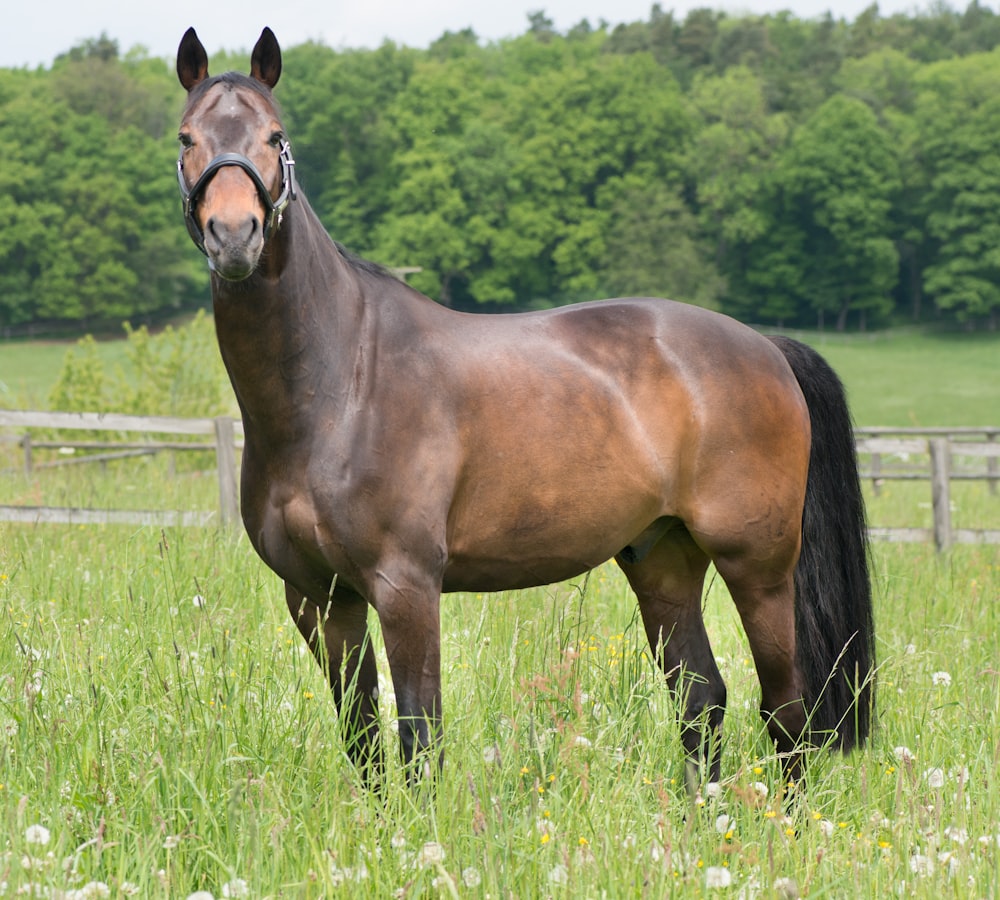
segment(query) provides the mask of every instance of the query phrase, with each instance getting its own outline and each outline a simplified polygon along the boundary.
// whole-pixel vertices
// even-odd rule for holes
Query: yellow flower
[[[540,840],[543,845],[547,844],[551,839],[549,834],[546,833],[541,836]]]

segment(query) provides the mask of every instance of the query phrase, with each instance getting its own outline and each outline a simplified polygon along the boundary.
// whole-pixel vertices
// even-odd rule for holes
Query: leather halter
[[[264,241],[280,227],[284,210],[296,196],[296,187],[294,171],[295,162],[292,156],[289,141],[283,140],[280,145],[279,158],[282,176],[281,190],[277,200],[273,200],[256,166],[248,157],[237,153],[226,153],[216,156],[205,168],[193,186],[188,188],[184,173],[184,153],[186,148],[182,147],[177,162],[177,176],[183,203],[184,217],[188,232],[198,249],[207,256],[204,235],[195,217],[195,210],[200,196],[211,179],[219,169],[228,166],[236,166],[244,170],[254,183],[265,212],[263,231]]]

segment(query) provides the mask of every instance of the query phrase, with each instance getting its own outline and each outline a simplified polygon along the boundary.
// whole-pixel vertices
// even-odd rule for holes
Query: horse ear
[[[251,76],[273,89],[280,77],[282,65],[280,48],[276,38],[270,28],[265,27],[253,51],[251,61]]]
[[[189,28],[185,33],[179,46],[176,65],[178,77],[183,87],[189,92],[208,76],[208,56],[193,27]]]

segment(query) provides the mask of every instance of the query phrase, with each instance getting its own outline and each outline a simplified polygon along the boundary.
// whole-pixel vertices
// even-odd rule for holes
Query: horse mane
[[[401,281],[389,269],[382,265],[366,259],[350,251],[339,242],[333,241],[335,246],[342,259],[350,265],[355,271],[379,278],[387,278],[397,282]]]

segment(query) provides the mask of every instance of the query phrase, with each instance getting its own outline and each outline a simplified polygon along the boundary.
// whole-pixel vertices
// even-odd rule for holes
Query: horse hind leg
[[[716,558],[715,563],[728,587],[741,619],[751,649],[761,688],[761,716],[783,764],[784,776],[795,782],[801,777],[801,743],[806,734],[808,719],[805,697],[805,679],[797,657],[793,561],[789,561],[784,571],[777,572],[769,565],[760,564],[758,557],[748,554],[738,559]]]
[[[687,757],[687,787],[692,794],[704,780],[718,782],[721,771],[721,734],[726,702],[726,688],[715,661],[701,613],[701,597],[709,559],[683,527],[675,527],[664,535],[637,562],[635,553],[623,552],[616,557],[636,595],[650,647],[678,703],[682,741]]]

